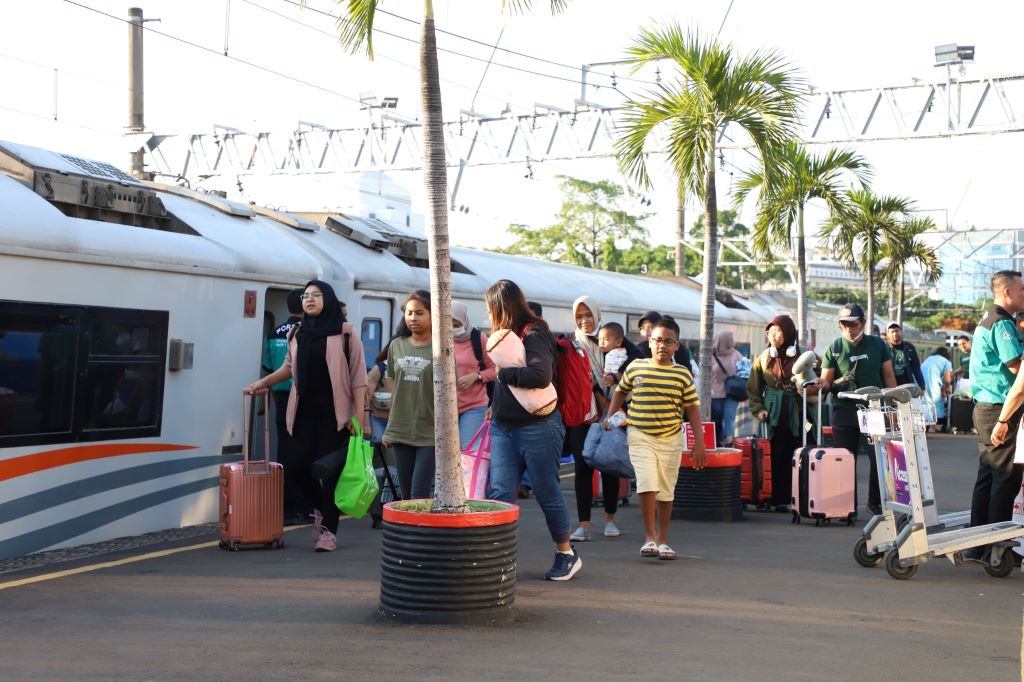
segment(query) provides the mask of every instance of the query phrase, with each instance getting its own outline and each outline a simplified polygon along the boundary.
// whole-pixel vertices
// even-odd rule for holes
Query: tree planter
[[[400,622],[415,623],[483,623],[512,621],[517,576],[516,569],[518,506],[494,501],[469,500],[470,512],[462,514],[430,513],[430,500],[411,500],[390,503],[384,506],[380,601],[379,610],[382,615]]]
[[[740,495],[741,452],[730,447],[707,451],[706,467],[700,470],[694,469],[690,452],[683,452],[673,505],[672,518],[702,521],[734,521],[742,519],[743,511]]]

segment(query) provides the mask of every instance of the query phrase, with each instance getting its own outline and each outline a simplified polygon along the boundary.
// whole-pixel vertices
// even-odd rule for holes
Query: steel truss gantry
[[[372,108],[366,126],[339,128],[304,121],[289,132],[251,131],[216,124],[212,131],[180,135],[135,134],[130,140],[146,150],[147,171],[189,183],[217,176],[342,173],[419,170],[423,164],[421,122],[384,109]],[[1017,112],[1024,111],[1024,73],[873,88],[842,90],[812,89],[806,96],[804,142],[822,144],[936,138],[1021,132],[1024,125]],[[457,119],[444,123],[445,155],[451,168],[610,157],[623,108],[577,99],[570,109],[536,103],[533,113],[487,116],[464,110]],[[720,149],[735,149],[750,146],[727,129],[721,140]]]

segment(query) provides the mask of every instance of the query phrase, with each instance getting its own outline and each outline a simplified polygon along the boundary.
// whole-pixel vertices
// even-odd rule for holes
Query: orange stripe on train
[[[174,444],[117,443],[111,444],[89,445],[58,449],[11,458],[0,462],[0,481],[6,480],[69,464],[124,455],[195,449],[199,446]]]

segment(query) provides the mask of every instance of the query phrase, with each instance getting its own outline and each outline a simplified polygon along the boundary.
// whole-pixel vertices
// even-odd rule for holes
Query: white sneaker
[[[603,533],[605,537],[617,537],[621,535],[621,531],[613,521],[608,521],[605,525]]]

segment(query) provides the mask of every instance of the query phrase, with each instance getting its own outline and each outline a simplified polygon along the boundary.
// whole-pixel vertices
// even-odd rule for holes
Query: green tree
[[[904,316],[905,296],[905,275],[907,266],[916,263],[921,269],[924,281],[929,285],[937,282],[942,275],[943,269],[935,249],[923,242],[919,237],[922,233],[935,229],[934,221],[929,217],[911,217],[901,225],[902,237],[884,245],[884,253],[887,261],[879,274],[879,280],[882,284],[895,288],[897,301],[896,310],[896,322],[902,325]]]
[[[548,227],[532,230],[524,226],[510,226],[509,232],[518,238],[515,242],[501,252],[536,257],[595,268],[615,270],[618,256],[616,243],[626,241],[645,240],[648,231],[639,224],[648,216],[630,214],[622,207],[626,194],[623,187],[610,181],[590,181],[558,175],[563,198],[556,222]]]
[[[770,169],[786,143],[793,138],[798,121],[799,92],[803,84],[777,51],[759,51],[743,58],[736,55],[732,47],[685,32],[677,23],[642,32],[628,51],[636,70],[653,61],[669,60],[680,76],[648,91],[643,98],[627,102],[620,134],[614,148],[622,174],[647,190],[651,185],[647,167],[648,145],[654,131],[667,128],[664,151],[679,182],[689,194],[703,199],[705,220],[704,254],[718,254],[718,217],[715,161],[718,139],[731,124],[746,133],[766,167]],[[704,258],[701,321],[700,376],[711,376],[717,258]],[[710,381],[701,381],[700,396],[704,420],[710,419]]]
[[[822,248],[831,248],[839,261],[866,276],[867,280],[867,301],[865,334],[873,333],[875,298],[876,267],[886,251],[898,253],[898,242],[905,237],[905,225],[912,210],[912,202],[906,198],[894,196],[879,196],[867,189],[846,190],[850,211],[844,216],[834,216],[825,222],[819,235]]]
[[[789,255],[794,245],[797,270],[797,325],[799,339],[805,343],[808,338],[807,279],[804,214],[805,205],[814,200],[823,200],[832,220],[841,220],[849,211],[843,191],[843,176],[850,174],[865,188],[870,178],[869,164],[854,151],[832,149],[820,154],[809,154],[804,146],[795,141],[787,145],[772,172],[775,181],[771,182],[762,165],[744,174],[738,182],[735,197],[737,205],[742,204],[749,194],[756,191],[760,193],[752,243],[754,256],[769,263],[774,260],[773,249],[778,248]]]
[[[770,282],[786,283],[791,280],[784,267],[772,265],[758,267],[748,266],[730,266],[724,265],[731,259],[738,258],[740,254],[724,245],[724,240],[738,240],[749,245],[750,237],[750,229],[744,224],[738,221],[738,212],[732,209],[721,209],[719,213],[719,260],[717,285],[726,287],[744,289],[751,287],[759,287]],[[697,217],[689,231],[689,238],[696,242],[703,237],[705,226],[704,216]],[[699,274],[703,267],[703,256],[695,251],[691,266],[687,267],[687,274]]]
[[[433,0],[424,0],[419,49],[424,153],[425,158],[424,179],[427,202],[427,227],[433,319],[433,346],[436,466],[434,512],[460,512],[468,510],[460,469],[455,373],[451,317],[451,273],[447,207],[448,203],[447,176],[439,71],[438,66]],[[342,10],[338,23],[340,41],[343,47],[355,53],[365,48],[368,58],[373,58],[373,25],[379,0],[335,0]],[[503,7],[509,4],[515,11],[530,8],[530,0],[503,0]],[[567,0],[549,0],[552,11],[557,12],[565,7]]]

